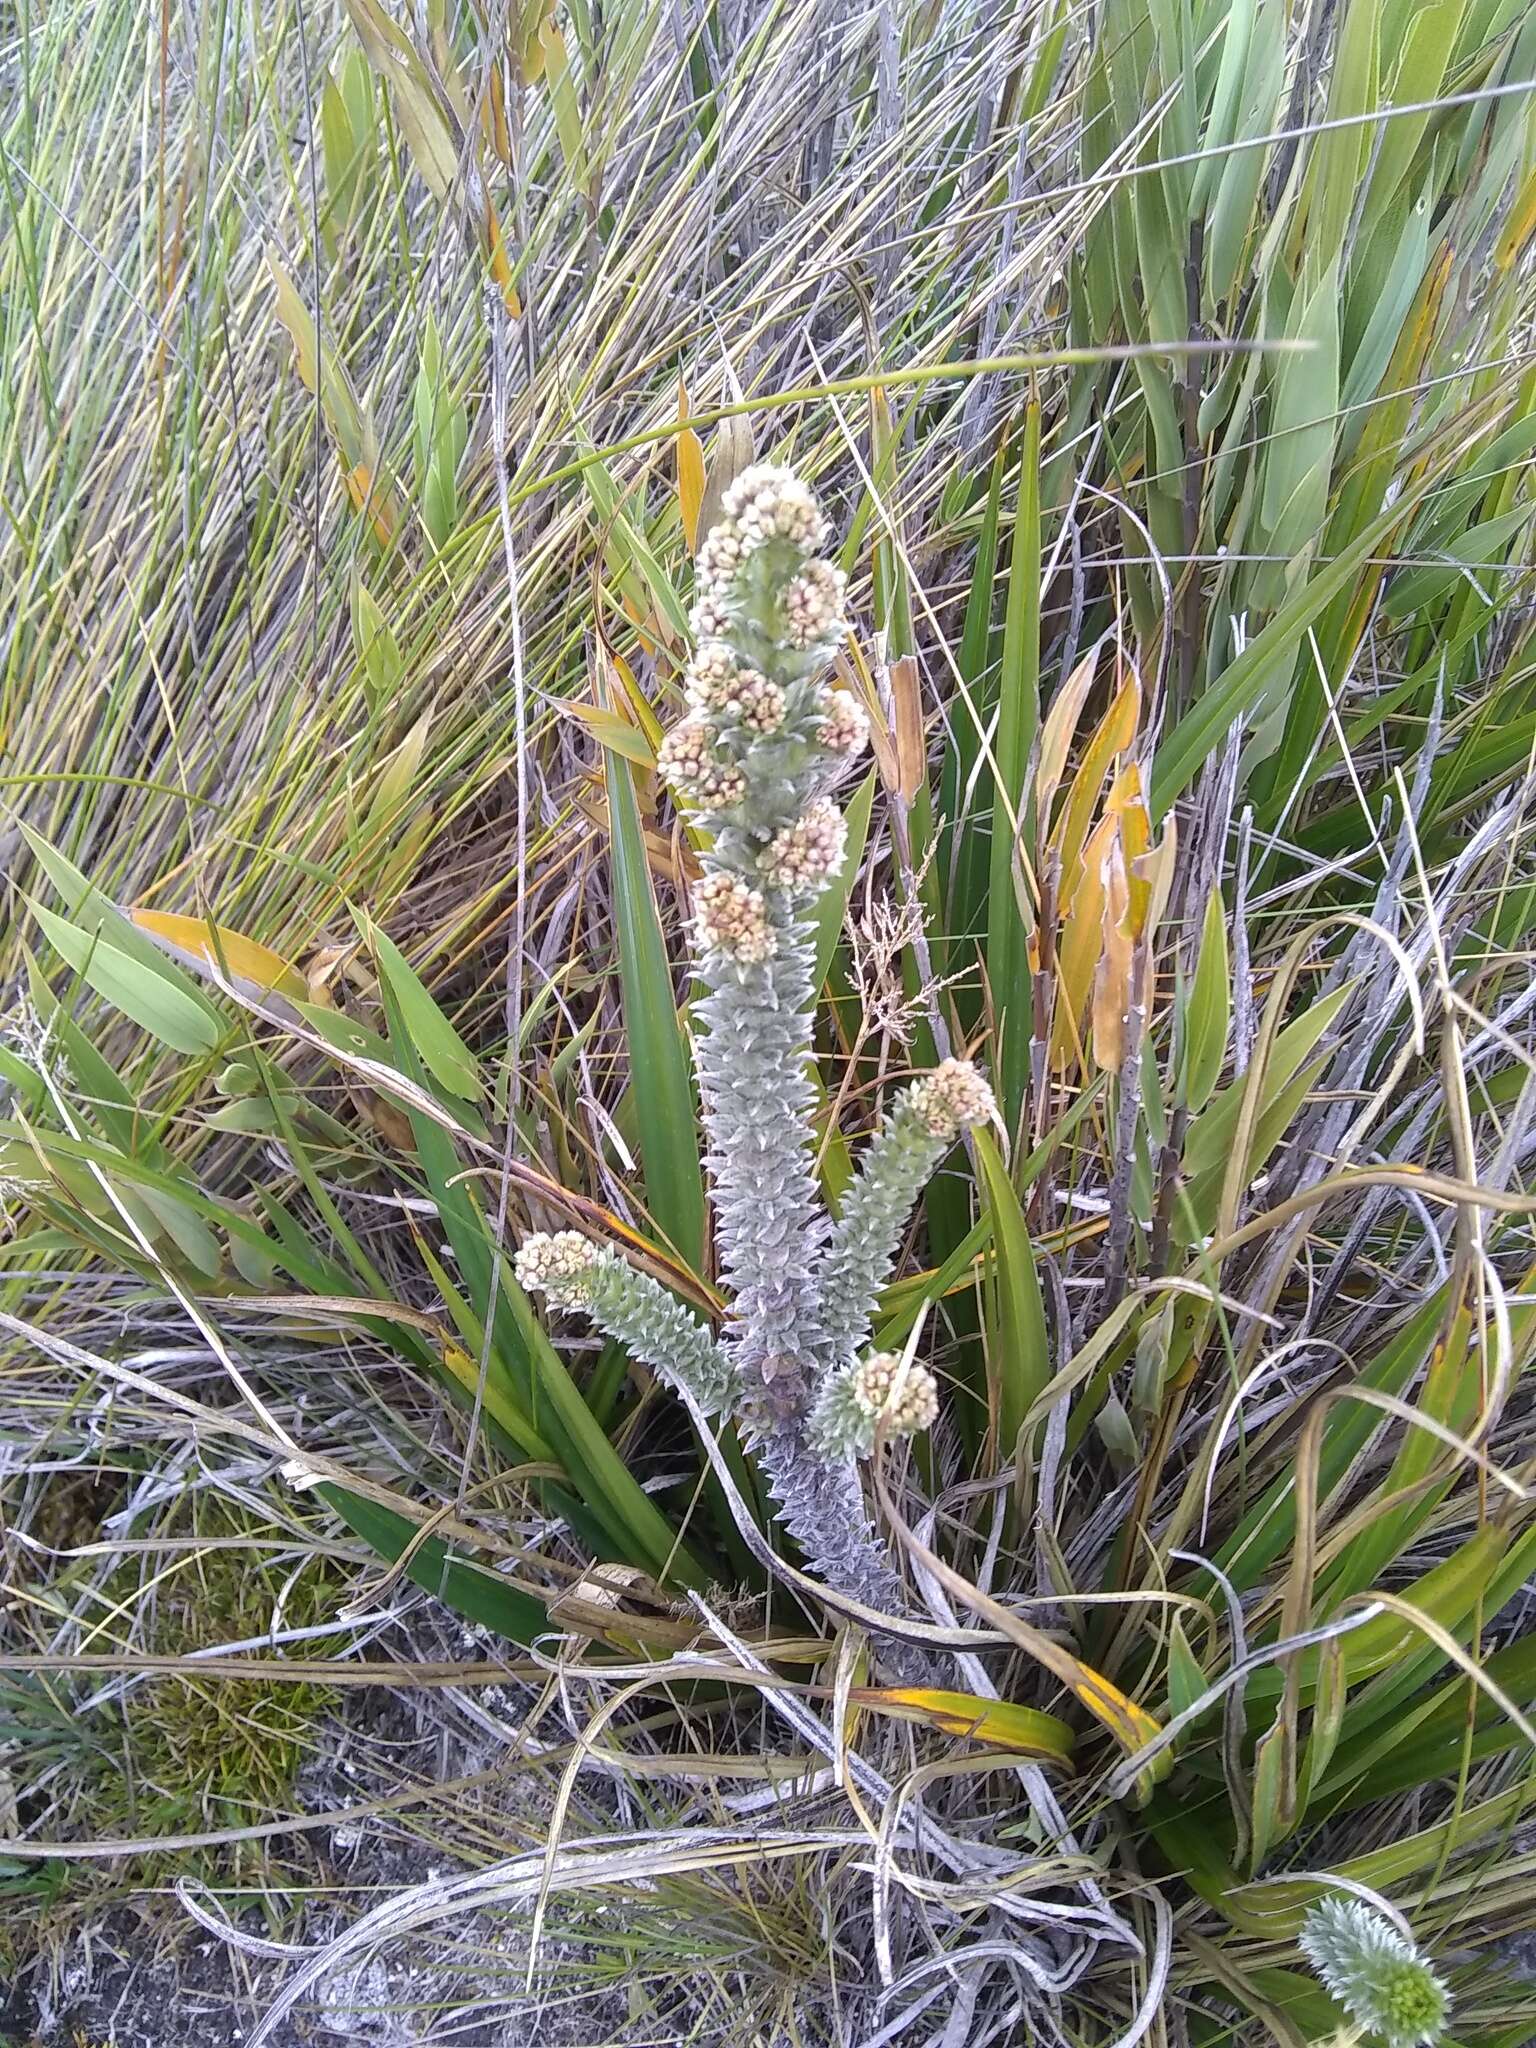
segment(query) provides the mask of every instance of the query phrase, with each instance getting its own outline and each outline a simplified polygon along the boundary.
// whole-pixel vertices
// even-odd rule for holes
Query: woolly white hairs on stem
[[[991,1090],[970,1063],[951,1060],[901,1093],[883,1128],[867,1149],[859,1172],[845,1199],[823,1267],[823,1292],[829,1332],[841,1351],[852,1353],[867,1338],[874,1302],[893,1270],[902,1237],[923,1188],[962,1129],[989,1119],[996,1113]]]
[[[725,973],[697,1009],[704,1028],[696,1042],[696,1060],[709,1143],[706,1158],[714,1202],[721,1270],[732,1296],[726,1339],[748,1408],[764,1420],[803,1414],[811,1400],[814,1368],[829,1342],[820,1325],[815,1259],[827,1229],[813,1172],[811,1124],[816,1098],[809,1071],[812,944],[804,929],[775,904],[776,956],[739,974]]]

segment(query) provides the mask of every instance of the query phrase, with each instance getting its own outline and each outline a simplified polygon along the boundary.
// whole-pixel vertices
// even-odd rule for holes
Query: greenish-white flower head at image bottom
[[[1393,2048],[1416,2048],[1442,2040],[1452,2003],[1446,1985],[1415,1944],[1384,1915],[1354,1898],[1327,1898],[1308,1911],[1300,1937],[1300,1947],[1327,1990],[1340,2003],[1368,2040]]]

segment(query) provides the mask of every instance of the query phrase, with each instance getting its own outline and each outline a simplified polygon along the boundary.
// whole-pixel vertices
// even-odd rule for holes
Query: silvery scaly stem
[[[912,1112],[906,1091],[866,1150],[857,1176],[845,1195],[821,1270],[824,1321],[841,1354],[852,1355],[868,1338],[875,1301],[891,1274],[916,1202],[952,1140],[932,1134]]]
[[[865,1606],[894,1616],[904,1613],[910,1604],[903,1584],[871,1524],[858,1471],[850,1457],[829,1457],[811,1438],[805,1422],[796,1419],[765,1432],[755,1443],[759,1461],[768,1479],[783,1523],[799,1544],[816,1577]],[[891,1675],[914,1681],[929,1673],[931,1659],[912,1646],[886,1644],[880,1654]]]
[[[878,1295],[893,1270],[900,1243],[922,1188],[963,1130],[996,1117],[996,1105],[989,1087],[969,1062],[950,1059],[902,1091],[885,1124],[866,1151],[858,1176],[846,1196],[821,1272],[822,1317],[837,1348],[851,1357],[867,1339]],[[864,1423],[882,1410],[870,1405],[859,1379],[876,1361],[868,1359],[823,1388],[817,1416],[817,1438],[830,1447],[868,1449],[873,1433]],[[890,1381],[908,1430],[927,1427],[926,1403],[903,1400],[903,1387]],[[884,1409],[888,1428],[894,1414]]]
[[[785,918],[775,957],[734,974],[727,970],[697,1009],[703,1027],[694,1047],[709,1143],[707,1156],[722,1273],[732,1294],[726,1340],[747,1404],[767,1418],[804,1414],[828,1351],[819,1318],[816,1256],[828,1229],[812,1170],[812,1121],[816,1100],[809,1073],[812,948],[804,929]]]

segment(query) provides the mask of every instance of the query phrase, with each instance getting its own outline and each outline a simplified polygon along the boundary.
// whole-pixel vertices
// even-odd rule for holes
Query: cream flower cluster
[[[933,1426],[940,1412],[937,1380],[928,1367],[897,1352],[872,1352],[831,1375],[822,1386],[811,1424],[811,1437],[825,1456],[837,1458],[870,1456],[881,1432],[888,1438],[909,1437]]]
[[[783,723],[787,702],[784,688],[756,670],[740,666],[727,642],[709,640],[701,645],[685,674],[685,692],[691,711],[702,717],[716,719],[723,724],[738,723],[752,734],[763,736],[776,732]]]
[[[535,1233],[522,1242],[514,1261],[518,1284],[527,1292],[542,1291],[558,1304],[569,1305],[581,1299],[585,1282],[599,1259],[598,1248],[577,1231],[567,1230],[552,1234]]]
[[[874,1352],[862,1358],[849,1377],[853,1401],[871,1421],[883,1421],[890,1434],[905,1436],[927,1429],[936,1421],[939,1411],[938,1384],[930,1368],[895,1352]]]
[[[690,628],[696,641],[703,643],[719,640],[731,628],[731,615],[723,599],[708,590],[701,587],[689,616]]]
[[[706,536],[695,563],[700,592],[727,595],[748,559],[776,543],[807,556],[826,540],[826,524],[814,494],[791,470],[761,463],[744,469],[722,497],[722,517]]]
[[[933,1138],[951,1141],[964,1129],[991,1121],[997,1114],[995,1097],[989,1085],[972,1062],[947,1058],[931,1073],[918,1080],[909,1091],[908,1102],[912,1115]]]
[[[782,600],[789,644],[796,649],[809,649],[835,641],[841,631],[846,582],[842,571],[824,561],[812,561],[786,585]]]
[[[809,554],[825,544],[828,529],[818,501],[809,487],[790,469],[766,464],[748,466],[725,492],[721,507],[727,519],[734,523],[749,551],[776,539],[785,540],[798,549]]]
[[[666,736],[658,753],[658,767],[678,796],[699,809],[715,812],[727,810],[739,804],[747,793],[746,777],[741,767],[718,753],[712,731],[702,719],[691,718],[678,725]]]
[[[814,800],[801,817],[778,833],[759,857],[759,868],[770,885],[798,895],[815,895],[841,870],[846,850],[847,831],[845,817],[829,799],[821,798]]]
[[[694,893],[695,926],[702,949],[721,953],[741,966],[752,966],[768,960],[777,952],[777,935],[768,918],[763,894],[731,875],[715,873],[706,875]]]
[[[869,744],[870,724],[868,713],[852,694],[844,690],[826,690],[823,694],[817,737],[821,745],[837,756],[856,757]]]

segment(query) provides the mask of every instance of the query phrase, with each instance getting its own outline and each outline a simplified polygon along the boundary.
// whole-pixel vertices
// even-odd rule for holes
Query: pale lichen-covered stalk
[[[699,1005],[696,1062],[709,1142],[706,1160],[717,1223],[719,1264],[730,1295],[727,1340],[746,1402],[764,1422],[803,1413],[813,1392],[815,1370],[826,1349],[820,1322],[816,1255],[827,1229],[813,1174],[810,1132],[815,1098],[809,1075],[809,1016],[804,994],[811,981],[810,944],[786,919],[775,956],[707,995]]]
[[[987,1119],[993,1104],[987,1085],[967,1062],[946,1061],[939,1069],[904,1089],[866,1152],[859,1173],[845,1195],[821,1273],[830,1335],[844,1353],[852,1352],[867,1339],[874,1302],[890,1276],[915,1204],[931,1175],[965,1126]]]
[[[834,1223],[822,1200],[814,1169],[816,1091],[811,1063],[816,988],[813,904],[844,862],[845,823],[828,793],[868,740],[868,719],[855,698],[824,680],[831,653],[844,634],[842,574],[816,554],[827,533],[816,499],[791,472],[759,465],[738,477],[697,557],[696,654],[685,677],[689,714],[664,741],[659,764],[674,792],[709,832],[693,897],[693,940],[705,994],[697,1006],[695,1043],[719,1263],[730,1306],[719,1344],[654,1282],[571,1233],[528,1241],[519,1260],[520,1278],[562,1307],[577,1307],[713,1412],[727,1407],[746,1428],[788,1528],[827,1586],[881,1612],[900,1609],[902,1585],[870,1522],[856,1463],[883,1433],[897,1437],[929,1426],[938,1414],[937,1385],[924,1365],[889,1354],[858,1357],[922,1185],[963,1129],[993,1114],[991,1091],[968,1062],[950,1061],[904,1090]]]

